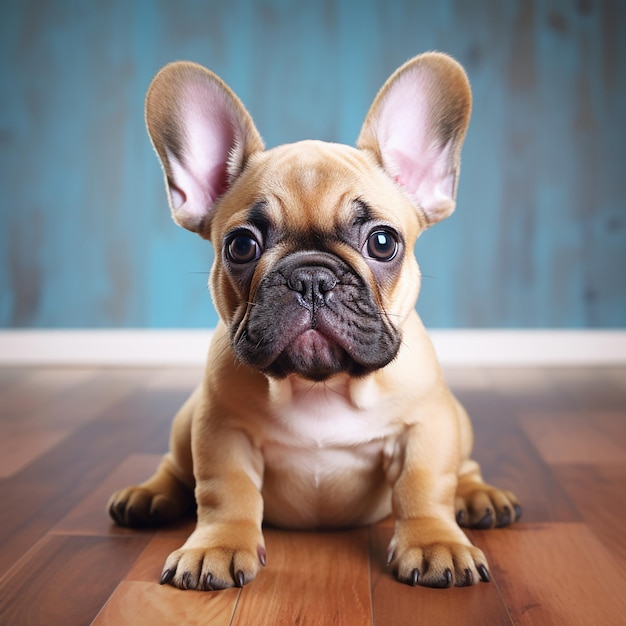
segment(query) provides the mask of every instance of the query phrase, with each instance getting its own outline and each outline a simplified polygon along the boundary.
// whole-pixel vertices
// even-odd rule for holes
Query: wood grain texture
[[[474,418],[477,456],[489,481],[515,489],[524,506],[523,520],[512,528],[467,533],[489,560],[492,582],[462,589],[436,590],[411,587],[395,581],[385,565],[386,549],[394,528],[391,518],[371,527],[333,532],[290,532],[265,528],[268,562],[255,581],[243,588],[211,593],[187,592],[157,584],[166,555],[182,544],[195,525],[192,518],[160,530],[131,531],[114,526],[104,511],[111,490],[140,480],[152,471],[166,445],[172,415],[201,374],[199,370],[157,369],[55,369],[0,370],[0,429],[3,445],[25,451],[18,468],[0,479],[0,624],[135,626],[214,624],[228,626],[255,624],[338,624],[347,626],[412,624],[577,625],[599,624],[611,626],[623,625],[626,546],[623,530],[626,507],[626,369],[452,370],[448,378]],[[18,410],[20,418],[32,425],[34,441],[39,428],[64,431],[61,439],[41,448],[33,447],[23,433],[10,427]]]
[[[191,624],[207,624],[218,626],[230,626],[240,590],[230,590],[218,595],[194,593],[184,598],[179,591],[170,587],[159,586],[152,582],[123,581],[93,622],[93,626],[177,626]]]
[[[205,287],[213,253],[209,244],[171,224],[161,172],[143,125],[143,99],[150,80],[162,65],[180,58],[205,64],[227,81],[246,104],[268,146],[310,138],[353,144],[370,103],[390,73],[412,56],[431,49],[451,53],[466,67],[474,92],[473,115],[464,150],[457,211],[454,217],[424,234],[415,247],[425,278],[418,309],[431,327],[622,327],[626,320],[626,291],[621,268],[626,267],[626,220],[624,211],[626,146],[626,38],[626,3],[616,0],[580,0],[576,2],[501,1],[329,0],[325,2],[255,1],[106,2],[86,3],[76,0],[26,0],[2,3],[0,25],[0,143],[0,183],[4,199],[0,215],[0,327],[214,327],[217,318]]]
[[[169,553],[179,547],[184,539],[179,537],[166,539],[154,537],[141,553],[124,579],[111,596],[93,623],[96,626],[163,626],[187,624],[209,624],[219,626],[227,626],[231,623],[241,593],[241,589],[232,589],[213,594],[196,593],[188,594],[169,586],[162,586],[157,583],[161,573],[163,564]]]
[[[253,623],[261,626],[272,626],[276,624],[301,624],[305,626],[327,626],[340,623],[349,626],[366,626],[372,624],[372,613],[370,597],[368,546],[368,529],[341,532],[295,533],[286,534],[280,531],[269,530],[265,532],[268,555],[268,565],[258,577],[257,584],[242,589],[241,604],[233,621],[233,625],[242,626]]]
[[[139,536],[124,538],[49,536],[38,542],[0,582],[0,623],[39,626],[43,624],[89,624],[117,586],[121,572],[125,572],[133,562],[145,544],[146,539]]]
[[[154,453],[163,450],[167,445],[169,424],[174,413],[184,400],[186,393],[158,391],[147,394],[138,391],[141,383],[135,382],[134,394],[100,414],[100,420],[92,420],[76,428],[49,452],[35,459],[8,481],[0,481],[0,500],[5,504],[0,510],[0,519],[3,531],[0,535],[0,571],[15,557],[22,554],[37,536],[53,527],[65,514],[83,498],[88,496],[96,485],[133,451]],[[127,372],[117,384],[126,389],[128,384]],[[103,385],[100,392],[108,390],[107,373],[103,372]]]
[[[485,533],[480,543],[489,558],[497,586],[505,599],[514,624],[545,624],[586,626],[590,624],[622,624],[626,602],[622,591],[626,580],[623,563],[618,563],[599,541],[590,529],[581,524],[521,524],[511,532]]]
[[[624,528],[623,521],[626,517],[626,463],[606,465],[586,465],[578,464],[555,467],[554,472],[579,511],[581,517],[604,544],[608,551],[623,563],[626,562],[626,545],[623,540]]]

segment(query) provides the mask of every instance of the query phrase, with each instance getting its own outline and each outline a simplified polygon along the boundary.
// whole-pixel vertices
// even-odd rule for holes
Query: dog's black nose
[[[314,309],[326,305],[327,294],[337,285],[337,279],[331,270],[325,267],[317,266],[302,266],[294,269],[287,282],[289,288],[299,294],[300,304],[305,307]]]

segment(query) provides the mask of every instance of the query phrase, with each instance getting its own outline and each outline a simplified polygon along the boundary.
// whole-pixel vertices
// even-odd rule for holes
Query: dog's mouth
[[[357,274],[335,257],[309,253],[304,259],[290,260],[280,265],[261,281],[243,319],[234,331],[232,339],[236,356],[250,366],[279,379],[294,373],[309,380],[322,381],[340,373],[361,376],[387,365],[395,356],[400,344],[400,334],[377,307],[371,290]]]
[[[283,376],[293,372],[304,376],[309,379],[318,381],[326,379],[336,373],[349,369],[351,359],[346,351],[333,339],[314,329],[308,329],[291,341],[269,367],[268,371],[277,376]]]
[[[393,357],[389,355],[372,361],[370,354],[341,334],[340,326],[332,327],[327,323],[320,323],[320,318],[327,317],[319,314],[315,322],[304,321],[297,312],[293,318],[286,315],[279,316],[286,320],[281,326],[282,330],[274,343],[256,339],[257,335],[246,333],[245,338],[237,343],[237,355],[250,365],[273,377],[283,378],[293,373],[312,381],[323,381],[336,374],[345,372],[355,376],[363,375],[388,363]]]

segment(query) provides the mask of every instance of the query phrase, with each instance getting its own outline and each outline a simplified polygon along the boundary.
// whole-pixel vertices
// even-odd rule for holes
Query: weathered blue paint
[[[215,325],[216,318],[205,286],[213,254],[208,243],[174,226],[169,217],[161,174],[143,126],[143,97],[152,75],[169,60],[189,58],[209,66],[230,84],[250,110],[268,146],[310,137],[353,144],[372,98],[389,73],[410,56],[428,49],[445,50],[464,63],[474,88],[474,113],[464,152],[457,214],[423,235],[415,248],[425,276],[418,309],[431,327],[618,327],[626,325],[626,3],[616,0],[437,0],[253,1],[6,0],[0,4],[0,321],[2,327],[190,327]]]

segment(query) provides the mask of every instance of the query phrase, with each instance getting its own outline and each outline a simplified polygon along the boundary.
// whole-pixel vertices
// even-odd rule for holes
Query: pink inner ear
[[[377,138],[385,169],[406,191],[411,198],[424,210],[430,220],[435,221],[444,217],[454,208],[454,195],[455,173],[451,167],[450,154],[451,144],[441,146],[431,118],[438,112],[431,110],[428,91],[431,87],[426,79],[414,71],[402,77],[393,85],[382,103],[377,123]]]
[[[212,191],[211,195],[222,193],[226,186],[226,165],[229,155],[237,140],[241,138],[236,136],[237,122],[232,111],[223,98],[222,94],[213,89],[194,89],[185,99],[185,106],[181,112],[184,122],[187,141],[185,159],[187,164],[199,181],[206,181],[210,186]]]
[[[230,155],[235,148],[243,143],[243,132],[236,112],[232,108],[220,88],[211,83],[203,84],[195,83],[188,86],[179,99],[180,106],[178,114],[184,130],[182,140],[183,147],[180,160],[168,151],[168,155],[173,179],[170,183],[170,194],[173,208],[193,220],[201,219],[215,201],[228,187],[228,164]]]
[[[415,160],[410,156],[398,150],[390,150],[384,158],[386,167],[391,171],[395,171],[394,180],[407,191],[409,195],[426,213],[433,222],[443,218],[447,212],[454,208],[454,197],[455,172],[449,167],[449,158],[450,144],[444,148],[435,150],[431,147],[426,149],[419,160]]]
[[[418,76],[413,76],[414,73],[400,77],[387,93],[382,105],[377,124],[377,137],[381,151],[389,151],[401,153],[407,157],[410,162],[417,162],[431,141],[430,118],[431,113],[427,100],[428,93],[426,83]]]

